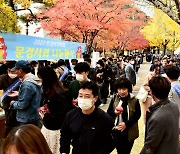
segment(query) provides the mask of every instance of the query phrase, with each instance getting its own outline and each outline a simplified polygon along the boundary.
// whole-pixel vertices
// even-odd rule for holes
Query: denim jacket
[[[22,83],[19,90],[18,101],[15,101],[12,106],[12,108],[17,110],[16,118],[18,122],[25,123],[30,123],[38,120],[39,118],[38,107],[39,109],[41,98],[41,83],[39,79],[37,77],[30,73],[27,73],[23,79],[22,78]]]

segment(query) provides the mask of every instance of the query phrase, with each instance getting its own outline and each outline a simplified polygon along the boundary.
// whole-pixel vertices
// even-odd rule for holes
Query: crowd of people
[[[0,67],[0,87],[3,91],[1,99],[1,106],[4,110],[6,123],[5,141],[2,148],[2,153],[5,154],[15,151],[18,153],[51,153],[55,154],[60,153],[65,154],[69,153],[72,145],[72,154],[109,154],[116,148],[118,154],[130,154],[132,148],[135,140],[139,135],[138,121],[142,113],[144,122],[146,126],[144,147],[141,152],[143,154],[156,153],[160,154],[169,153],[178,154],[180,123],[179,125],[180,97],[180,83],[179,78],[180,70],[177,57],[172,57],[166,56],[162,57],[152,55],[151,60],[152,64],[148,74],[142,86],[144,93],[140,94],[140,98],[132,94],[133,87],[136,85],[137,75],[144,58],[143,54],[136,54],[128,56],[121,55],[116,58],[103,58],[98,60],[95,68],[91,68],[91,59],[89,55],[84,55],[84,61],[79,63],[77,59],[67,60],[60,59],[56,62],[42,61],[34,61],[30,62],[22,60],[18,61],[6,61]],[[108,97],[112,97],[107,112],[103,111],[99,106],[106,104]],[[42,145],[38,150],[37,144]]]

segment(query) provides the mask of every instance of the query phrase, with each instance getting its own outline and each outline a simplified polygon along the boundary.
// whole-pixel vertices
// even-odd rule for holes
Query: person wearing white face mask
[[[76,105],[77,107],[77,102],[78,92],[81,84],[87,81],[91,81],[90,80],[88,77],[89,72],[90,68],[90,66],[85,62],[79,62],[81,63],[77,63],[74,69],[75,69],[76,73],[76,80],[74,80],[70,83],[69,88],[67,95],[67,99],[69,104],[72,110]],[[98,97],[98,101],[97,106],[101,104],[101,102],[99,98]]]
[[[78,82],[83,82],[84,80],[84,74],[78,74],[77,72],[76,76],[76,80],[80,81]],[[86,76],[85,75],[85,77],[86,77]]]
[[[17,78],[17,74],[9,73],[8,72],[8,76],[12,79]]]
[[[131,64],[134,65],[135,63],[134,59],[133,61],[132,59]]]
[[[12,72],[11,69],[12,68],[15,66],[16,61],[7,61],[6,63],[7,69],[7,73],[2,75],[0,75],[0,90],[3,90],[3,93],[1,98],[2,106],[5,111],[5,119],[6,123],[5,136],[6,136],[13,127],[17,126],[16,115],[16,111],[14,110],[9,109],[10,104],[11,100],[15,99],[17,97],[13,98],[8,96],[8,90],[18,90],[19,86],[17,85],[16,87],[16,84],[18,80],[17,75]],[[15,88],[12,88],[13,87]]]
[[[78,98],[78,105],[79,107],[74,109],[67,113],[63,124],[61,130],[60,148],[60,152],[61,154],[66,153],[70,153],[70,144],[72,144],[72,153],[81,154],[110,153],[114,148],[113,140],[111,135],[112,129],[114,126],[112,118],[106,113],[102,110],[96,107],[95,105],[98,99],[98,87],[95,83],[86,81],[82,84],[79,91]]]
[[[29,72],[31,72],[31,68],[29,63],[28,62],[23,60],[19,60],[11,70],[12,71],[14,71],[17,75],[18,79],[22,81],[20,86],[19,91],[13,91],[11,94],[7,95],[11,97],[18,96],[18,100],[12,100],[10,104],[10,108],[16,110],[17,110],[16,117],[17,122],[18,120],[18,125],[31,124],[38,126],[39,120],[39,116],[38,109],[40,105],[41,97],[40,92],[41,94],[41,84],[42,84],[39,79],[39,78],[34,75]]]
[[[125,77],[128,78],[131,82],[134,87],[136,84],[136,75],[135,71],[133,67],[133,63],[132,65],[133,61],[133,57],[129,57],[127,58],[128,62],[127,65],[125,67]]]
[[[84,111],[86,111],[92,108],[93,107],[93,103],[91,102],[94,102],[90,99],[78,98],[78,107],[79,107]]]

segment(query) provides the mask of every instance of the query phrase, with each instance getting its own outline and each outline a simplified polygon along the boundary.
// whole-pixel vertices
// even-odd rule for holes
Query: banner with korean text
[[[7,33],[0,33],[0,60],[6,59],[7,60],[50,60],[67,59],[71,59],[78,58],[76,59],[82,58],[82,53],[85,52],[86,43],[80,43],[67,41],[57,40],[58,39],[43,38],[30,36],[17,34]]]

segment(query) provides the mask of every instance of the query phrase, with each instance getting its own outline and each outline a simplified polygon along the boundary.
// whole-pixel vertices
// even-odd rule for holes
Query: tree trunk
[[[163,47],[163,56],[166,54],[167,44],[164,44]]]
[[[87,48],[87,53],[90,54],[91,54],[92,50],[92,46],[93,46],[94,39],[97,35],[99,31],[100,30],[95,30],[93,33],[92,31],[90,37],[89,42]]]
[[[11,8],[12,6],[12,8],[15,12],[15,6],[13,0],[8,0],[8,4]]]
[[[157,53],[160,54],[160,49],[161,48],[157,47]]]
[[[119,53],[124,55],[124,49],[121,49],[120,51],[121,52]]]
[[[92,50],[92,44],[91,44],[87,46],[87,52],[86,50],[87,54],[91,54]]]
[[[116,57],[119,56],[118,49],[115,49]]]
[[[166,54],[167,46],[170,40],[166,40],[166,38],[163,44],[162,43],[163,47],[163,55],[165,55]]]

